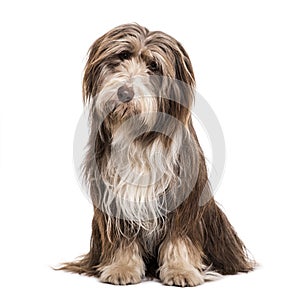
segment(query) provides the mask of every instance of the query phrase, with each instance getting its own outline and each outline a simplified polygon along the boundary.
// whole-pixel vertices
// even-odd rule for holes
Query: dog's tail
[[[253,270],[256,264],[254,260],[251,259],[248,251],[223,212],[218,206],[212,198],[208,203],[203,206],[201,212],[201,225],[203,236],[203,247],[206,258],[206,265],[211,265],[214,270],[222,274],[235,274],[239,272],[247,272]]]
[[[92,227],[92,235],[90,245],[90,252],[82,256],[78,260],[71,262],[66,262],[61,264],[61,266],[57,268],[52,268],[55,270],[62,270],[73,273],[84,274],[88,276],[98,276],[99,272],[97,269],[101,255],[101,241],[99,228],[96,220],[93,218]]]

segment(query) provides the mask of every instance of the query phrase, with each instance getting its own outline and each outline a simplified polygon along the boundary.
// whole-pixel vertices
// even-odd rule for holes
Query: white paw
[[[136,284],[141,282],[143,274],[136,268],[133,266],[122,265],[112,264],[112,265],[101,267],[100,272],[101,270],[100,281],[103,282],[118,285]]]
[[[184,287],[187,286],[196,286],[201,284],[204,283],[204,276],[197,269],[192,266],[186,269],[176,268],[162,268],[160,273],[160,277],[164,285],[172,285]]]

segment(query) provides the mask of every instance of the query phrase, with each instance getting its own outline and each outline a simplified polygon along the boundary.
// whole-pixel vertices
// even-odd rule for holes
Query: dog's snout
[[[127,85],[124,85],[119,88],[117,93],[118,97],[119,100],[123,102],[127,102],[131,100],[134,96],[134,92],[132,87],[128,87]]]

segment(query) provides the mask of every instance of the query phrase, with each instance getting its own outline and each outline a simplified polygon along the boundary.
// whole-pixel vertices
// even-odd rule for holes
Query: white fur
[[[115,252],[114,256],[109,264],[102,266],[101,263],[97,270],[101,273],[99,280],[103,282],[108,282],[114,284],[119,284],[123,285],[131,283],[140,283],[145,274],[145,265],[142,258],[138,247],[135,242],[130,245],[128,246],[122,246]]]
[[[214,280],[219,278],[222,276],[220,274],[212,271],[203,264],[200,250],[196,250],[191,241],[187,238],[183,239],[179,239],[173,242],[171,241],[167,242],[163,252],[163,256],[161,258],[160,277],[164,284],[168,285],[189,286],[195,286],[204,283],[204,281]]]
[[[119,150],[115,140],[112,144],[112,151],[117,150],[111,154],[106,168],[102,170],[101,174],[107,189],[103,198],[102,208],[104,207],[105,212],[112,216],[118,216],[131,222],[147,230],[156,230],[157,226],[155,222],[157,218],[163,218],[165,210],[160,202],[165,199],[164,195],[168,186],[178,178],[174,173],[175,168],[178,167],[178,147],[181,146],[177,143],[172,143],[172,153],[167,153],[161,141],[157,138],[153,144],[147,147],[142,147],[140,143],[134,143],[133,141],[128,149]],[[116,203],[116,208],[113,208],[117,212],[112,212],[112,203]],[[150,219],[154,222],[149,223]]]

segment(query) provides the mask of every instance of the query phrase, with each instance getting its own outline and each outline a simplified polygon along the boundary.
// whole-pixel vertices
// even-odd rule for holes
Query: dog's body
[[[216,204],[209,189],[205,160],[192,125],[190,110],[194,97],[193,89],[195,82],[191,63],[187,54],[181,45],[173,38],[161,32],[149,32],[146,28],[133,24],[115,28],[97,40],[91,47],[85,71],[83,87],[84,100],[90,104],[90,119],[91,127],[86,159],[83,165],[84,176],[94,205],[94,213],[90,251],[79,261],[65,264],[62,269],[99,277],[101,281],[116,284],[127,284],[140,282],[146,273],[155,273],[166,285],[192,286],[200,284],[218,274],[234,274],[238,272],[247,272],[253,268],[253,263],[248,259],[244,245],[235,232],[224,214]]]

